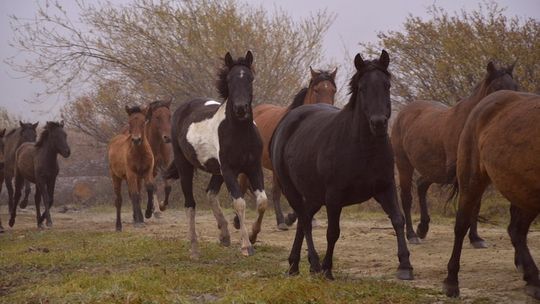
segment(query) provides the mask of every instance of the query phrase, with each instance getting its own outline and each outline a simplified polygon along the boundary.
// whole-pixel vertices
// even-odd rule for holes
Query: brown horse
[[[308,87],[300,90],[293,102],[289,107],[283,107],[270,104],[261,104],[255,107],[253,111],[254,119],[262,139],[263,143],[263,148],[262,161],[263,167],[269,170],[273,170],[269,154],[268,146],[273,133],[282,117],[291,109],[304,104],[324,103],[333,105],[336,88],[335,79],[337,72],[337,67],[333,72],[325,71],[315,71],[310,66],[311,78]],[[272,199],[276,216],[278,229],[283,230],[287,230],[287,224],[291,225],[297,217],[293,214],[288,216],[289,219],[286,225],[280,204],[281,190],[277,182],[274,173],[273,178]],[[241,175],[240,182],[244,189],[246,189],[247,181],[245,176]]]
[[[452,255],[448,264],[448,275],[444,283],[446,295],[455,297],[459,295],[458,273],[463,240],[471,222],[478,214],[483,193],[491,182],[511,204],[510,212],[511,216],[508,232],[515,250],[515,266],[523,272],[523,277],[526,282],[526,293],[535,298],[540,300],[540,282],[538,269],[527,246],[527,236],[531,222],[537,217],[540,211],[540,95],[505,90],[494,93],[483,99],[471,113],[460,137],[457,158],[457,177],[459,188],[459,205],[455,225],[455,237]]]
[[[391,137],[400,183],[402,204],[406,221],[407,238],[411,244],[417,244],[427,235],[430,219],[427,207],[426,194],[431,183],[450,184],[455,180],[455,166],[459,136],[469,114],[481,99],[493,92],[504,89],[517,90],[517,85],[512,77],[513,65],[509,68],[497,69],[493,63],[489,62],[487,66],[487,75],[476,87],[471,96],[460,101],[454,106],[449,108],[437,102],[416,101],[408,105],[400,111],[393,126]],[[411,210],[412,199],[411,188],[414,169],[420,174],[417,184],[417,189],[421,211],[421,217],[416,234],[412,227]],[[483,239],[478,236],[476,219],[474,218],[469,235],[471,243],[475,248],[485,248],[486,244]]]
[[[145,121],[146,109],[142,109],[138,106],[132,107],[125,106],[125,110],[129,116],[129,134],[120,134],[113,137],[109,143],[108,151],[109,163],[109,169],[116,197],[115,203],[116,209],[116,231],[122,231],[121,214],[122,197],[121,194],[121,184],[123,180],[127,181],[129,195],[132,203],[134,224],[135,227],[144,227],[144,221],[140,207],[142,182],[144,180],[148,196],[148,202],[145,217],[150,218],[152,214],[153,204],[154,180],[153,176],[154,170],[154,157],[145,130]]]
[[[173,160],[173,155],[171,141],[171,114],[170,107],[172,100],[166,101],[155,101],[150,103],[147,108],[145,130],[154,158],[154,169],[153,176],[156,177],[159,171],[163,172]],[[165,209],[169,202],[169,196],[171,191],[171,187],[168,179],[163,179],[164,187],[164,201],[160,205],[156,195],[154,198],[154,215],[159,218],[160,210],[165,210]]]
[[[14,190],[12,182],[15,170],[15,159],[16,151],[24,142],[35,142],[37,135],[36,130],[38,123],[30,124],[32,123],[24,123],[19,120],[20,127],[11,130],[5,135],[3,140],[4,144],[4,180],[8,193],[8,200],[9,211],[11,214],[14,203]],[[25,184],[25,195],[21,204],[21,208],[25,208],[28,201],[28,196],[30,193],[30,187],[28,183]]]
[[[57,156],[59,154],[66,158],[70,156],[70,148],[67,142],[67,135],[64,130],[64,122],[54,122],[48,121],[45,127],[36,143],[27,142],[22,144],[16,151],[15,172],[15,186],[14,205],[11,211],[11,217],[9,222],[10,228],[14,225],[18,203],[21,196],[22,188],[25,180],[36,184],[35,199],[37,226],[42,229],[43,220],[47,219],[47,226],[52,227],[52,220],[50,214],[50,210],[54,201],[54,194],[56,179],[59,172],[59,168]],[[43,214],[40,213],[40,200],[43,199],[45,210]]]

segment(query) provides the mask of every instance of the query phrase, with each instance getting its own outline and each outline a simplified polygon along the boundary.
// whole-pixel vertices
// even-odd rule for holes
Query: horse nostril
[[[165,143],[169,143],[171,141],[169,136],[165,135],[163,136],[163,140]]]
[[[372,126],[378,129],[383,128],[384,128],[387,126],[388,120],[386,117],[374,117],[370,119],[370,122]]]

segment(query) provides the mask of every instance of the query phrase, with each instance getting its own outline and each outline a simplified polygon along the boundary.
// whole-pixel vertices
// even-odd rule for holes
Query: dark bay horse
[[[153,176],[154,172],[154,157],[145,131],[146,109],[142,109],[138,106],[132,107],[125,106],[125,110],[128,115],[128,121],[129,129],[128,134],[121,134],[117,135],[110,140],[108,148],[109,170],[116,198],[115,200],[116,212],[116,231],[122,231],[121,212],[122,201],[121,188],[122,180],[126,180],[133,210],[133,219],[135,227],[144,227],[144,221],[141,209],[141,193],[143,182],[144,182],[148,196],[147,208],[145,214],[146,218],[150,218],[153,210],[154,180]]]
[[[198,242],[195,227],[195,203],[192,187],[194,169],[200,169],[213,174],[207,189],[207,196],[210,202],[220,230],[220,243],[225,246],[230,246],[230,237],[227,221],[224,217],[217,196],[224,181],[233,201],[233,206],[240,225],[242,254],[247,256],[255,253],[252,246],[261,228],[262,219],[267,205],[261,162],[262,146],[261,138],[253,121],[251,104],[253,97],[253,83],[254,77],[252,69],[253,55],[249,50],[245,57],[241,57],[234,61],[229,52],[224,56],[224,64],[219,73],[217,85],[220,96],[226,101],[221,103],[208,99],[195,99],[184,103],[174,112],[172,120],[172,140],[174,161],[165,174],[166,178],[180,178],[185,201],[186,213],[189,223],[188,237],[191,242],[191,257],[195,259],[199,256]],[[252,227],[252,234],[248,235],[245,220],[245,203],[238,179],[240,173],[246,174],[257,199],[258,218]]]
[[[405,213],[407,238],[411,244],[419,244],[421,239],[425,238],[428,232],[430,219],[427,206],[426,195],[428,189],[432,183],[445,184],[452,184],[455,179],[455,171],[458,140],[462,129],[470,112],[484,97],[498,90],[508,89],[517,91],[517,85],[512,76],[513,67],[497,69],[493,63],[489,62],[487,66],[487,73],[485,77],[476,87],[471,96],[460,101],[454,106],[449,108],[438,102],[422,101],[416,101],[409,104],[400,111],[393,126],[391,137],[400,184],[402,205]],[[417,184],[417,189],[421,213],[420,221],[416,234],[412,226],[411,211],[412,198],[411,191],[414,169],[420,174]],[[469,235],[471,244],[476,248],[485,248],[487,243],[477,234],[477,222],[474,218]]]
[[[292,104],[288,107],[283,107],[271,104],[260,104],[253,109],[254,120],[261,136],[263,142],[262,163],[263,167],[272,171],[272,166],[268,150],[270,140],[273,133],[279,122],[288,111],[301,105],[306,104],[324,103],[333,105],[336,91],[335,76],[336,78],[337,68],[333,71],[315,71],[310,66],[311,79],[307,88],[302,88],[296,95]],[[292,225],[297,216],[290,214],[285,221],[281,208],[280,200],[281,194],[281,190],[277,182],[273,173],[272,198],[273,204],[276,216],[278,230],[288,230],[287,225]],[[241,186],[246,189],[246,178],[242,175],[240,179]]]
[[[35,142],[37,135],[36,129],[39,123],[30,124],[32,123],[24,123],[19,121],[19,127],[11,130],[4,136],[4,180],[8,193],[8,201],[9,210],[10,214],[14,205],[14,190],[12,182],[15,171],[15,159],[16,151],[24,142]],[[21,208],[25,208],[27,204],[30,191],[30,187],[28,183],[26,183],[25,190],[25,195],[21,204]]]
[[[270,152],[272,163],[280,185],[291,206],[298,215],[298,221],[296,234],[289,258],[289,274],[294,275],[299,273],[299,264],[302,244],[305,236],[308,248],[308,256],[311,272],[318,272],[322,270],[327,278],[332,279],[332,259],[335,244],[340,234],[340,215],[343,207],[363,202],[373,197],[379,202],[391,221],[397,237],[399,262],[397,278],[402,279],[414,279],[404,232],[404,220],[398,204],[394,176],[394,160],[388,132],[388,120],[391,114],[389,59],[388,53],[383,50],[379,59],[364,61],[358,53],[354,60],[356,71],[350,82],[351,99],[342,110],[326,104],[305,105],[289,111],[278,125],[270,144]],[[322,206],[326,205],[328,220],[326,256],[321,266],[312,238],[312,217]]]
[[[11,228],[14,225],[18,203],[21,196],[22,188],[25,181],[28,181],[36,185],[35,198],[37,226],[42,229],[45,218],[48,227],[52,227],[52,220],[50,214],[50,210],[54,201],[54,194],[56,179],[59,172],[59,167],[57,157],[58,154],[65,158],[70,157],[70,148],[67,142],[67,135],[64,130],[64,122],[54,122],[48,121],[45,126],[39,137],[38,141],[34,143],[28,142],[22,144],[16,151],[15,174],[15,190],[14,203],[9,224]],[[40,200],[43,199],[45,210],[42,215],[40,212]]]
[[[455,236],[452,254],[448,264],[448,275],[444,283],[444,290],[447,295],[455,297],[459,295],[458,273],[463,240],[472,221],[478,214],[482,196],[487,186],[492,183],[511,204],[510,210],[511,218],[508,231],[515,253],[515,266],[523,272],[523,277],[526,282],[526,294],[540,300],[540,286],[539,273],[527,245],[527,236],[531,223],[540,212],[540,95],[505,90],[493,93],[482,100],[471,112],[460,137],[457,156],[457,177],[459,188],[459,203],[455,225]]]

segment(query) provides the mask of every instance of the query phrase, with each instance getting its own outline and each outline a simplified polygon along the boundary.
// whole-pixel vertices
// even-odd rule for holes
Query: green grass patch
[[[434,291],[409,287],[405,284],[365,279],[340,278],[332,282],[310,275],[305,260],[302,264],[302,275],[290,278],[284,274],[287,267],[287,251],[276,247],[260,246],[256,247],[256,255],[248,258],[242,257],[236,247],[224,248],[212,243],[201,243],[201,257],[197,262],[189,259],[187,242],[176,239],[156,238],[131,233],[50,231],[15,231],[0,236],[0,303],[118,303],[202,303],[206,302],[233,303],[410,303],[431,302],[442,295]]]

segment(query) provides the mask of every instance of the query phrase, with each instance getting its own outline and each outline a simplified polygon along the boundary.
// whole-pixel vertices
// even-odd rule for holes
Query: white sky
[[[467,11],[477,8],[482,1],[474,0],[378,0],[374,1],[318,0],[249,0],[249,4],[261,5],[271,11],[276,7],[280,7],[297,19],[308,16],[312,12],[325,9],[336,14],[336,19],[325,37],[323,53],[327,59],[333,62],[342,63],[344,56],[344,48],[348,49],[352,54],[358,52],[358,42],[375,42],[377,33],[381,31],[396,30],[401,30],[401,26],[409,14],[422,17],[427,17],[426,8],[435,3],[450,12],[457,11],[463,9]],[[15,72],[5,63],[5,59],[16,54],[16,50],[9,46],[9,42],[12,36],[9,20],[10,15],[29,18],[34,15],[37,7],[36,2],[32,0],[0,0],[0,106],[6,107],[10,113],[18,115],[27,120],[45,120],[57,117],[60,109],[65,104],[64,96],[51,96],[44,102],[40,104],[29,103],[24,100],[34,100],[34,96],[43,90],[43,85],[39,83],[33,83]],[[540,20],[540,0],[498,0],[499,5],[508,8],[506,12],[510,17],[515,15],[525,18],[531,17]],[[78,14],[75,1],[61,0],[62,7],[66,8],[72,19],[76,19]],[[110,0],[114,3],[126,3],[130,0]],[[98,3],[100,0],[85,0],[91,3]]]

